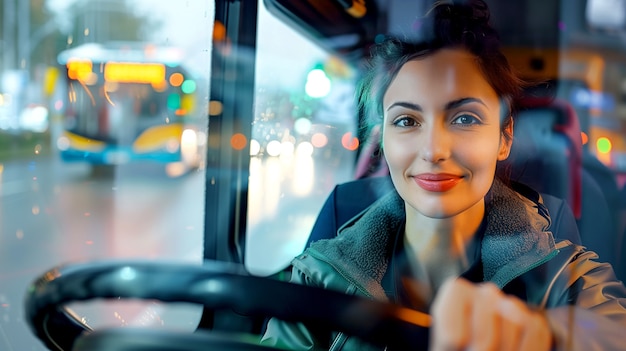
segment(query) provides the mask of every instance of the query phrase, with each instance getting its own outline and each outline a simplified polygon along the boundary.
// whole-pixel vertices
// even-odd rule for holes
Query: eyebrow
[[[462,98],[448,102],[445,106],[445,110],[450,110],[461,106],[465,104],[472,103],[478,103],[487,106],[481,99],[470,97],[465,97],[467,98]],[[392,108],[397,106],[421,112],[423,111],[422,107],[418,104],[402,101],[398,101],[390,105],[386,110],[388,111]]]

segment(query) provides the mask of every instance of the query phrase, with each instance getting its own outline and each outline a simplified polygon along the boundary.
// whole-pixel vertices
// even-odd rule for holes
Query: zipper
[[[342,332],[339,332],[338,334],[333,341],[329,349],[329,351],[337,351],[342,350],[342,349],[346,342],[348,338],[349,337]]]

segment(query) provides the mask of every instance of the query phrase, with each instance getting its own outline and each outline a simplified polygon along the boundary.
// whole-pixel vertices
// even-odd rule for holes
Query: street
[[[46,350],[28,329],[23,316],[23,298],[29,284],[39,275],[59,264],[98,259],[133,258],[201,263],[203,243],[205,171],[198,170],[177,179],[167,178],[158,166],[122,166],[107,172],[93,173],[88,165],[63,163],[54,156],[35,156],[30,159],[4,162],[0,174],[0,349],[9,351],[20,350]],[[310,156],[299,159],[282,160],[276,157],[263,160],[253,158],[251,163],[246,256],[246,268],[253,274],[266,275],[286,267],[291,259],[302,250],[319,209],[336,182],[350,178],[350,162],[344,162],[343,167],[327,162],[315,162]],[[154,302],[118,301],[81,303],[69,306],[94,328],[125,325],[194,330],[201,316],[201,307],[192,305],[171,306]]]
[[[45,350],[31,334],[24,322],[22,301],[28,285],[37,276],[59,264],[88,260],[119,258],[140,258],[200,262],[202,258],[204,200],[203,196],[204,180],[203,173],[197,172],[178,179],[169,179],[161,174],[145,174],[136,169],[117,168],[113,174],[93,176],[87,164],[64,164],[52,157],[27,161],[17,161],[3,164],[0,189],[0,350]],[[97,326],[135,324],[154,325],[169,323],[162,315],[169,313],[180,315],[180,308],[169,312],[151,302],[147,303],[98,303],[83,307],[77,306],[76,311],[90,323]],[[190,318],[173,322],[169,326],[193,330],[199,319],[200,308],[196,308],[184,313]]]

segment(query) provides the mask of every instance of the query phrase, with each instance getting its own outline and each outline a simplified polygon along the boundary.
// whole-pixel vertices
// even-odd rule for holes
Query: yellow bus
[[[62,159],[67,162],[84,162],[95,165],[117,165],[140,161],[148,161],[166,164],[166,173],[176,176],[186,169],[198,167],[203,160],[202,148],[207,137],[203,131],[207,110],[199,106],[198,97],[203,83],[183,66],[181,50],[171,47],[159,47],[151,44],[133,43],[109,43],[105,44],[85,44],[60,52],[58,62],[64,67],[66,86],[62,127],[63,131],[56,141]]]

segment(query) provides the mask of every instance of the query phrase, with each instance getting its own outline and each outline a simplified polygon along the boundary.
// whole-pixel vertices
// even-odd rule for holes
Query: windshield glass
[[[408,38],[424,24],[418,19],[434,1],[320,0],[0,0],[0,259],[0,350],[44,350],[25,322],[23,297],[33,279],[59,264],[97,260],[144,260],[199,265],[210,259],[238,263],[253,275],[275,278],[289,277],[291,260],[308,246],[317,217],[327,200],[355,217],[394,184],[374,181],[372,188],[347,194],[350,204],[333,202],[337,186],[357,179],[379,177],[388,182],[389,168],[382,151],[381,129],[364,130],[368,123],[354,96],[360,79],[368,72],[364,65],[370,47],[390,35]],[[509,172],[520,182],[563,201],[572,211],[573,238],[614,265],[618,279],[626,280],[626,1],[489,1],[493,24],[502,38],[502,51],[519,76],[534,83],[514,120]],[[201,306],[143,301],[100,301],[71,304],[77,315],[94,328],[106,326],[143,326],[191,331],[207,326],[237,326],[246,316],[206,315]],[[411,116],[427,104],[398,98],[396,105],[411,105],[394,126],[412,127]],[[421,179],[408,187],[442,188],[440,179]],[[413,153],[418,147],[408,142],[395,148]],[[475,122],[476,108],[459,121]],[[335,238],[337,227],[323,234]],[[339,211],[322,219],[337,220]],[[470,150],[480,162],[486,156]]]
[[[0,278],[0,350],[42,350],[42,346],[33,336],[24,321],[22,303],[29,283],[38,275],[60,264],[103,259],[143,259],[201,264],[203,255],[204,209],[204,152],[207,130],[208,82],[214,5],[208,1],[171,2],[167,1],[22,1],[0,0],[4,20],[0,30],[3,50],[0,59]],[[128,302],[101,302],[75,306],[75,312],[95,329],[101,326],[139,325],[192,331],[196,328],[202,312],[201,307],[132,301]],[[189,35],[188,28],[195,28],[195,35]]]
[[[248,225],[245,262],[249,271],[261,275],[273,274],[287,267],[292,258],[303,250],[318,212],[328,194],[336,184],[352,179],[358,146],[356,137],[357,125],[353,100],[356,72],[349,64],[330,54],[271,14],[261,4],[259,12],[254,119],[252,129],[248,210]],[[275,33],[281,33],[281,41],[275,39]]]

